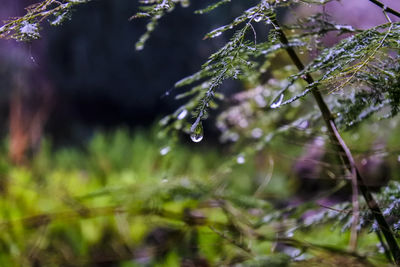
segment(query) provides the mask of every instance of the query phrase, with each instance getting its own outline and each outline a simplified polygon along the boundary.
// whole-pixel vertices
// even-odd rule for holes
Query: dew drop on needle
[[[281,94],[278,100],[271,104],[271,106],[270,106],[272,109],[280,107],[280,106],[282,103],[284,95],[282,94]]]
[[[203,140],[204,134],[204,132],[203,127],[201,122],[197,122],[197,121],[192,125],[191,130],[191,132],[190,137],[192,141],[197,143]]]

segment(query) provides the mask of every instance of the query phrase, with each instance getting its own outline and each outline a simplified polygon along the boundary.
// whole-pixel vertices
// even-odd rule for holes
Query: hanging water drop
[[[287,238],[288,236],[289,238],[294,236],[294,234],[293,229],[290,229],[286,234]]]
[[[203,141],[202,140],[204,136],[204,132],[203,127],[201,122],[196,120],[196,122],[192,125],[191,129],[191,133],[190,137],[192,141],[197,143],[201,141]]]
[[[37,39],[40,37],[38,25],[33,23],[32,24],[26,21],[23,21],[19,30],[21,34],[23,39],[21,40],[28,39]]]
[[[181,5],[184,9],[185,8],[189,7],[190,3],[188,0],[183,0],[185,1],[181,1]]]
[[[184,109],[178,114],[177,119],[180,120],[184,119],[188,113],[189,112],[185,109]]]
[[[273,109],[278,108],[282,103],[284,95],[282,93],[279,98],[276,102],[272,103],[270,107]]]
[[[143,50],[144,46],[144,44],[142,43],[137,43],[136,46],[136,50],[139,51]]]
[[[244,164],[245,162],[245,157],[241,154],[239,155],[238,156],[236,160],[238,164]]]
[[[169,153],[170,152],[170,148],[171,147],[167,146],[165,147],[160,150],[160,154],[163,156]]]

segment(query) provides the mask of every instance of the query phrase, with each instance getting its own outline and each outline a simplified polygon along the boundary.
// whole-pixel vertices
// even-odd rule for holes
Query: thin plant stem
[[[339,142],[342,148],[344,149],[346,157],[349,159],[351,172],[352,190],[352,209],[353,207],[352,225],[351,229],[350,248],[351,250],[355,251],[357,247],[357,227],[359,220],[360,212],[359,214],[358,187],[357,174],[355,162],[350,150],[344,141],[341,137],[333,121],[330,121],[333,130],[336,138]]]

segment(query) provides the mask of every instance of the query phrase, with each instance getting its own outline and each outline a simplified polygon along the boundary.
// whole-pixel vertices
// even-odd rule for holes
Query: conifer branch
[[[356,175],[359,188],[365,200],[368,207],[371,211],[381,230],[387,242],[394,260],[397,265],[400,265],[400,249],[387,221],[386,221],[378,204],[374,198],[368,186],[364,183],[359,171],[347,153],[349,153],[351,157],[351,152],[346,153],[346,148],[340,142],[341,138],[336,126],[334,119],[330,110],[326,104],[317,86],[312,88],[312,93],[322,114],[322,116],[325,122],[331,139],[340,157],[349,171],[355,170]],[[271,20],[274,25],[282,44],[285,45],[285,49],[293,62],[300,71],[304,71],[305,67],[301,61],[297,54],[291,46],[289,46],[289,42],[285,34],[279,25],[275,17],[270,17]],[[306,73],[304,79],[311,87],[314,83],[314,80],[310,74]],[[385,9],[388,13],[389,10]],[[338,136],[334,133],[338,133]]]

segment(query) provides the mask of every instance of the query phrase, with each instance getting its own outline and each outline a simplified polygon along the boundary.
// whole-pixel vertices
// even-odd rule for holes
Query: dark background
[[[171,112],[183,102],[175,101],[174,97],[179,91],[173,89],[174,83],[186,76],[198,71],[210,54],[223,44],[228,36],[210,40],[202,40],[203,36],[209,31],[229,21],[234,15],[239,15],[244,5],[250,5],[252,1],[240,1],[230,9],[220,8],[209,15],[193,15],[194,11],[205,7],[214,1],[194,1],[189,8],[183,8],[179,5],[170,13],[160,20],[159,26],[154,32],[142,51],[135,51],[135,44],[146,29],[147,19],[128,20],[138,9],[138,1],[126,0],[103,1],[99,0],[81,5],[73,12],[71,20],[65,21],[61,26],[53,27],[44,22],[41,32],[42,38],[31,43],[19,43],[13,40],[0,40],[0,113],[1,135],[7,135],[10,115],[18,111],[12,111],[12,99],[14,92],[19,92],[24,107],[21,116],[16,116],[17,120],[27,116],[27,122],[45,105],[49,105],[43,120],[44,134],[58,144],[83,143],[97,130],[110,130],[122,126],[134,129],[139,126],[149,126],[164,115]],[[5,0],[0,13],[1,20],[25,14],[23,8],[38,1],[26,0]],[[37,88],[51,84],[50,104],[42,99],[48,92]],[[234,91],[239,88],[228,83],[222,90]],[[18,87],[20,82],[25,83],[24,90]],[[21,122],[19,128],[27,123]],[[31,131],[23,129],[19,132]],[[171,92],[167,97],[166,92]]]
[[[229,21],[242,10],[243,5],[251,5],[251,1],[241,1],[231,9],[221,8],[208,15],[193,15],[193,11],[205,7],[214,1],[194,1],[189,8],[183,8],[178,5],[176,9],[164,17],[142,51],[135,51],[135,43],[145,31],[147,19],[128,20],[138,9],[137,1],[127,0],[116,0],[112,1],[93,1],[78,8],[70,20],[59,27],[47,27],[43,35],[47,35],[48,48],[47,55],[50,76],[55,85],[55,104],[46,127],[46,133],[59,142],[67,141],[78,142],[84,137],[89,137],[95,129],[111,129],[122,126],[132,129],[138,126],[150,126],[163,115],[171,112],[182,103],[174,99],[174,95],[184,89],[173,89],[174,83],[184,77],[198,71],[210,54],[224,44],[229,35],[211,40],[202,40],[203,36],[209,31]],[[238,85],[228,82],[221,90],[230,93],[238,90]]]

